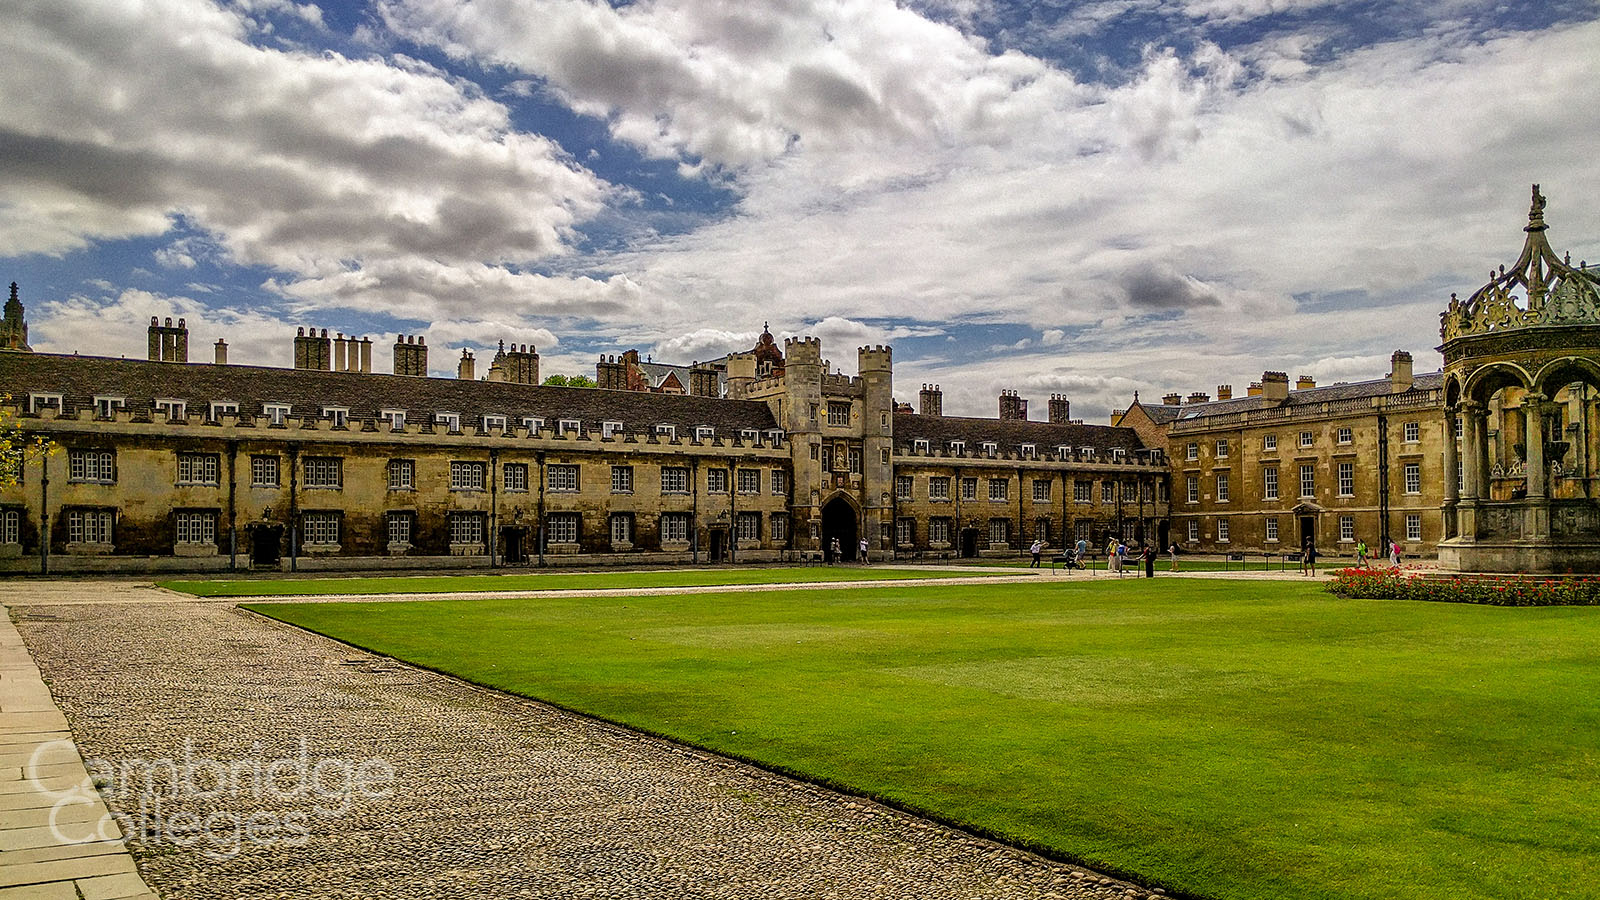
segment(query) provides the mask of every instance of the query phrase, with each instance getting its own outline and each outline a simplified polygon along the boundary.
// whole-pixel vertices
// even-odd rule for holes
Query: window
[[[549,515],[547,525],[550,542],[572,544],[578,542],[578,534],[579,516],[575,513],[554,513]]]
[[[895,540],[897,545],[908,546],[914,544],[915,519],[908,517],[898,517],[895,522]]]
[[[1420,463],[1412,462],[1403,464],[1403,471],[1404,491],[1408,494],[1417,494],[1421,493],[1420,478]]]
[[[1032,496],[1034,502],[1048,502],[1051,498],[1051,481],[1044,479],[1034,479],[1032,487]]]
[[[961,498],[965,501],[976,501],[978,480],[976,477],[963,477],[961,481]]]
[[[153,404],[156,411],[164,413],[168,421],[181,421],[186,420],[186,401],[174,399],[156,399]]]
[[[481,491],[486,488],[486,463],[471,461],[451,461],[450,466],[450,490]]]
[[[912,477],[908,476],[896,476],[895,481],[895,496],[897,501],[909,501],[912,499],[913,489],[912,485],[913,481]]]
[[[68,515],[68,535],[70,543],[99,544],[108,545],[112,543],[114,515],[110,510],[71,510]]]
[[[1228,458],[1229,454],[1229,442],[1224,439],[1216,441],[1215,458],[1222,459]]]
[[[406,411],[398,409],[382,409],[379,414],[380,420],[387,424],[391,431],[404,431],[406,420]]]
[[[178,477],[176,482],[180,485],[219,485],[220,458],[217,454],[197,453],[179,453],[177,460]]]
[[[1123,448],[1112,448],[1110,451],[1111,455],[1114,460],[1120,461],[1126,458],[1127,451]]]
[[[1336,430],[1336,442],[1341,445],[1353,443],[1353,432],[1351,428],[1347,427],[1341,427]]]
[[[69,481],[109,484],[114,483],[116,479],[114,460],[114,454],[110,451],[86,450],[71,450],[69,454]]]
[[[930,444],[927,439],[917,439],[913,441],[913,451],[918,454],[929,454]]]
[[[59,393],[49,393],[35,392],[30,393],[28,407],[30,413],[37,413],[46,408],[53,408],[59,413],[63,411],[63,395]]]
[[[660,522],[661,538],[662,543],[688,543],[688,530],[690,515],[685,513],[668,513],[662,515]]]
[[[773,447],[780,447],[784,438],[784,432],[780,429],[770,429],[766,431],[766,435],[769,442]]]
[[[538,432],[545,427],[545,420],[541,417],[523,417],[521,421],[523,426],[527,430],[530,437],[537,436]]]
[[[858,474],[862,473],[862,450],[858,447],[853,446],[848,448],[848,458],[849,470],[851,473]]]
[[[634,470],[632,466],[620,465],[612,465],[611,470],[611,492],[615,494],[631,494],[634,490]]]
[[[1222,543],[1226,543],[1230,542],[1230,520],[1226,518],[1220,518],[1217,522],[1217,542]]]
[[[212,545],[216,544],[216,513],[208,511],[180,511],[175,515],[176,542],[181,544]]]
[[[346,428],[348,424],[349,409],[345,407],[330,406],[322,408],[322,416],[330,420],[332,428]]]
[[[1279,522],[1277,517],[1267,517],[1265,520],[1265,540],[1268,542],[1279,542]]]
[[[493,433],[498,432],[503,434],[507,429],[507,417],[503,415],[491,415],[487,414],[482,416],[481,423],[482,431],[486,433]]]
[[[772,494],[781,496],[788,494],[788,474],[786,470],[776,469],[770,473],[770,486]]]
[[[1101,481],[1101,503],[1106,504],[1112,504],[1115,500],[1115,490],[1114,483],[1110,481]]]
[[[682,467],[663,467],[661,471],[661,492],[666,493],[689,493],[689,469]]]
[[[548,489],[553,492],[577,492],[579,488],[579,465],[553,465],[548,467],[547,474]]]
[[[1093,447],[1082,447],[1080,450],[1080,454],[1085,461],[1094,461],[1097,457],[1097,450]]]
[[[112,396],[95,396],[93,400],[97,418],[103,419],[113,419],[117,411],[125,409],[125,398]]]
[[[1219,474],[1216,475],[1216,498],[1217,502],[1222,503],[1229,502],[1229,478],[1228,474]]]
[[[1268,452],[1275,452],[1277,449],[1277,435],[1273,434],[1263,436],[1263,451]]]
[[[663,437],[669,441],[676,440],[676,426],[668,424],[659,424],[655,426],[655,434],[659,437]]]
[[[990,478],[988,484],[988,492],[989,500],[993,502],[1007,500],[1009,492],[1009,480],[1001,478]]]
[[[1020,450],[1020,457],[1026,459],[1036,459],[1037,455],[1036,444],[1026,443],[1021,445]]]
[[[760,526],[762,515],[758,512],[740,512],[735,519],[735,540],[743,542],[760,542]]]
[[[630,514],[611,514],[608,519],[610,539],[612,545],[631,545],[633,541],[634,529],[634,517]]]
[[[1140,502],[1154,502],[1154,484],[1146,482],[1140,484]]]
[[[1158,502],[1165,503],[1168,501],[1168,493],[1169,487],[1167,481],[1163,479],[1157,482],[1157,496]]]
[[[303,514],[302,519],[303,534],[302,545],[327,546],[334,546],[339,543],[340,531],[340,518],[338,513],[329,511],[308,511]]]
[[[930,501],[948,501],[950,497],[950,490],[951,478],[941,476],[939,477],[930,477],[928,485],[928,492]]]
[[[1093,482],[1088,480],[1074,480],[1074,501],[1081,503],[1088,503],[1092,502],[1092,494]]]
[[[1120,485],[1120,494],[1122,502],[1136,502],[1137,491],[1135,483],[1131,482],[1122,482]]]
[[[965,452],[965,441],[949,441],[949,455],[963,455]]]
[[[770,520],[771,539],[774,544],[779,545],[787,543],[789,539],[789,531],[790,519],[788,513],[773,513]]]
[[[581,432],[581,420],[567,419],[558,419],[556,431],[558,437],[568,434],[577,434]]]
[[[507,463],[502,468],[503,489],[507,492],[514,493],[526,493],[529,488],[529,466],[524,463]]]
[[[461,429],[461,422],[459,413],[443,412],[437,412],[434,417],[434,423],[436,427],[443,426],[450,433],[460,433]]]
[[[1186,502],[1190,504],[1194,504],[1199,502],[1199,480],[1198,476],[1186,476]]]
[[[275,403],[265,403],[262,408],[262,415],[267,418],[269,427],[286,427],[288,417],[291,413],[293,407],[289,404]]]
[[[851,403],[829,402],[827,406],[828,424],[832,426],[846,426],[850,425]]]
[[[715,428],[712,426],[706,426],[702,425],[695,428],[695,440],[699,442],[709,442],[714,440],[715,436]]]
[[[1274,466],[1263,467],[1263,500],[1275,500],[1279,499],[1278,467]]]
[[[1186,444],[1185,455],[1185,459],[1190,461],[1197,460],[1199,452],[1197,442],[1190,442]]]
[[[833,471],[834,454],[831,446],[823,445],[820,451],[820,458],[821,468],[823,472],[829,472]]]
[[[712,493],[728,493],[728,473],[726,469],[715,468],[707,470],[707,492]]]
[[[935,543],[949,543],[951,531],[951,519],[942,517],[930,519],[928,525],[928,541]]]
[[[1313,447],[1314,439],[1313,433],[1309,431],[1302,431],[1299,436],[1299,447]]]
[[[388,490],[413,490],[415,486],[415,465],[414,460],[406,459],[390,459],[387,466]]]
[[[1056,452],[1058,460],[1067,460],[1071,455],[1071,447],[1068,445],[1057,445]]]
[[[454,513],[449,516],[450,541],[451,545],[480,545],[484,543],[484,516],[480,513]]]
[[[324,488],[337,489],[342,487],[342,457],[305,457],[304,462],[304,486],[308,488]]]
[[[1420,423],[1415,421],[1408,421],[1403,424],[1403,441],[1407,443],[1415,443],[1420,441]]]
[[[998,452],[998,446],[997,442],[991,441],[980,442],[980,452],[987,456],[993,457]]]
[[[1406,539],[1413,542],[1422,540],[1422,516],[1419,514],[1407,514],[1405,518]]]
[[[1339,541],[1344,542],[1353,542],[1355,538],[1355,520],[1354,516],[1346,515],[1339,516]]]
[[[251,487],[260,487],[275,488],[280,486],[280,457],[273,455],[256,455],[251,457]]]
[[[20,544],[20,525],[21,515],[19,510],[13,509],[0,510],[0,544]]]
[[[1300,497],[1305,498],[1311,498],[1315,496],[1315,468],[1313,464],[1303,464],[1299,466],[1300,482]]]
[[[1010,520],[1001,518],[990,519],[989,536],[990,543],[995,544],[1003,544],[1008,542]]]
[[[1455,417],[1453,420],[1453,427],[1454,437],[1459,441],[1463,436],[1463,419],[1459,417]]]
[[[1087,543],[1090,536],[1092,523],[1087,520],[1076,520],[1073,525],[1074,539]]]
[[[1198,520],[1190,519],[1187,524],[1187,541],[1193,543],[1199,541],[1199,524]]]
[[[760,492],[760,469],[738,469],[737,474],[737,487],[740,494],[756,494]]]
[[[388,543],[409,545],[411,541],[412,529],[412,516],[405,512],[389,512],[386,517]]]
[[[1354,464],[1350,462],[1340,462],[1337,466],[1337,483],[1338,497],[1349,497],[1354,496]]]
[[[605,421],[601,423],[601,432],[603,438],[611,438],[621,433],[623,429],[623,423],[615,421]]]
[[[213,401],[209,407],[209,419],[212,421],[218,421],[222,415],[232,415],[237,416],[238,412],[238,403],[230,401]]]

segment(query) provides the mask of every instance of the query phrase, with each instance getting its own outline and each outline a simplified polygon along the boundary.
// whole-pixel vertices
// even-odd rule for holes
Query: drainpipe
[[[291,572],[297,572],[298,552],[298,534],[299,530],[297,489],[298,485],[298,459],[299,449],[297,444],[290,444],[288,450],[291,475],[291,480],[289,496],[289,523]]]
[[[729,503],[729,529],[728,554],[729,564],[736,563],[736,547],[738,538],[736,502],[737,490],[737,484],[736,477],[737,473],[736,464],[730,461],[728,471]]]
[[[1389,521],[1390,517],[1389,499],[1390,493],[1389,464],[1389,444],[1387,428],[1387,416],[1380,414],[1377,418],[1377,426],[1379,441],[1379,480],[1380,526],[1382,546],[1388,547],[1390,539]]]
[[[498,449],[493,449],[490,453],[488,476],[490,480],[491,502],[491,509],[489,515],[489,531],[487,536],[487,546],[491,568],[496,567],[497,537],[498,463]]]
[[[1018,528],[1018,534],[1016,546],[1021,547],[1022,543],[1028,536],[1025,527],[1025,516],[1023,504],[1024,500],[1023,496],[1025,481],[1023,469],[1019,466],[1016,470],[1019,489],[1017,493]]]
[[[41,503],[40,526],[40,575],[49,575],[48,565],[49,561],[50,529],[50,519],[48,501],[48,490],[49,484],[48,465],[49,453],[44,453],[40,455],[41,467]]]
[[[699,530],[698,511],[698,458],[690,457],[691,473],[690,477],[691,487],[691,526],[690,530],[692,562],[697,565],[699,561],[698,554],[698,534]]]
[[[545,456],[544,452],[537,452],[535,456],[538,469],[537,530],[536,535],[536,547],[539,567],[544,567],[546,563],[545,558],[546,529],[545,524],[546,515],[545,508],[546,475]]]
[[[228,528],[229,550],[229,572],[236,571],[237,542],[236,527],[236,459],[238,446],[236,441],[228,441]]]

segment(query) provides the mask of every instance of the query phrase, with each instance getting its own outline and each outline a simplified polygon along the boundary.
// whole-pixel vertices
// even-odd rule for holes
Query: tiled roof
[[[1279,406],[1259,395],[1195,404],[1173,405],[1141,405],[1152,420],[1162,424],[1178,420],[1185,421],[1218,415]],[[1291,391],[1282,406],[1291,408],[1327,402],[1390,395],[1394,392],[1388,378]],[[1412,391],[1424,391],[1442,388],[1444,379],[1441,372],[1418,375],[1413,379]],[[1162,411],[1163,418],[1157,418],[1157,410]]]
[[[1020,444],[1033,443],[1040,452],[1051,451],[1057,446],[1092,447],[1102,451],[1120,447],[1130,453],[1143,447],[1136,432],[1129,428],[1098,425],[1070,424],[1052,424],[1047,422],[923,415],[912,413],[896,413],[894,417],[894,438],[897,446],[910,451],[915,440],[928,440],[931,448],[945,448],[950,441],[965,441],[969,450],[975,450],[982,441],[995,441],[1002,452],[1015,452]]]
[[[690,396],[465,380],[232,365],[182,364],[71,355],[0,352],[0,389],[23,402],[31,392],[62,393],[66,415],[92,406],[95,395],[125,397],[125,408],[137,418],[149,416],[154,398],[187,400],[190,415],[205,415],[212,401],[238,402],[241,416],[260,415],[262,403],[289,403],[292,416],[318,415],[324,406],[347,407],[352,420],[374,419],[382,409],[404,409],[411,421],[431,421],[433,412],[459,413],[463,423],[474,423],[483,415],[505,415],[513,422],[525,416],[543,417],[552,426],[557,419],[580,419],[587,427],[603,421],[621,421],[626,432],[649,433],[658,424],[677,425],[680,433],[697,425],[712,425],[722,432],[779,427],[766,403]]]

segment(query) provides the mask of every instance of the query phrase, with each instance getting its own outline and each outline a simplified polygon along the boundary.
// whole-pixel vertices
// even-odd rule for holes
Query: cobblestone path
[[[828,898],[1144,898],[1145,891],[727,760],[418,670],[220,604],[180,602],[151,590],[151,603],[119,602],[52,606],[20,583],[9,598],[19,626],[94,772],[99,759],[122,765],[101,787],[113,808],[154,828],[130,841],[143,874],[163,898]],[[393,795],[344,799],[345,775],[367,758],[393,766]],[[218,791],[205,761],[236,762],[276,761],[278,782],[257,783],[242,765]],[[172,775],[151,761],[195,762],[199,792],[166,790]],[[319,790],[295,795],[298,760],[324,776]],[[370,794],[383,794],[381,767],[360,770]],[[238,842],[234,822],[251,831]]]

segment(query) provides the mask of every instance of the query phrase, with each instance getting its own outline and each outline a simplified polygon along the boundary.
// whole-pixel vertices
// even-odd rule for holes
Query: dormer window
[[[920,454],[928,454],[930,449],[930,442],[926,439],[915,439],[913,443],[914,452]]]
[[[965,452],[965,441],[949,441],[949,451],[950,455],[963,455]]]
[[[29,394],[29,413],[37,413],[46,407],[53,408],[59,413],[63,410],[63,395],[59,393],[50,393],[34,392]]]
[[[116,396],[95,396],[93,400],[97,418],[109,420],[114,418],[117,411],[124,409],[126,404],[125,398]]]
[[[227,414],[237,416],[238,412],[238,403],[230,401],[214,401],[210,403],[209,418],[212,421],[219,421],[221,415]]]
[[[482,415],[482,430],[487,433],[499,433],[504,434],[507,429],[507,417],[503,415]]]
[[[268,419],[269,426],[284,427],[287,423],[287,419],[292,410],[291,405],[280,403],[265,403],[262,408],[262,416]]]
[[[1021,444],[1021,457],[1027,459],[1037,459],[1037,454],[1036,445],[1031,443]]]
[[[989,456],[993,456],[997,453],[998,446],[997,442],[989,441],[980,442],[980,448],[982,453]]]
[[[1072,451],[1070,445],[1059,445],[1056,449],[1058,459],[1065,460],[1070,457]]]
[[[186,401],[174,399],[158,399],[153,401],[154,408],[159,412],[164,412],[168,422],[186,419]]]
[[[1085,460],[1092,460],[1096,459],[1096,450],[1092,447],[1084,447],[1080,449],[1080,453]]]
[[[777,447],[781,446],[784,439],[784,432],[779,429],[771,429],[766,432],[767,439],[773,447]]]
[[[741,429],[739,433],[741,442],[748,445],[753,445],[759,443],[759,432],[754,429]]]
[[[527,430],[530,437],[535,436],[544,426],[546,421],[541,417],[523,417],[521,421],[524,428]]]
[[[602,438],[612,438],[623,431],[623,423],[616,421],[606,421],[601,423]]]
[[[1122,448],[1112,448],[1110,452],[1113,459],[1122,460],[1126,457],[1126,450]]]
[[[449,433],[460,433],[461,429],[461,421],[459,413],[449,412],[436,412],[434,419],[435,426],[444,426]]]
[[[659,424],[655,426],[655,433],[658,437],[662,437],[670,441],[676,439],[676,429],[675,425],[667,424]]]
[[[338,429],[346,428],[348,424],[349,408],[340,406],[328,406],[322,408],[322,416],[331,421],[331,427]]]
[[[399,432],[404,430],[406,422],[406,411],[398,409],[384,409],[380,411],[380,419],[386,423],[391,431],[395,432]]]
[[[581,420],[569,419],[559,419],[557,426],[557,431],[558,437],[569,433],[576,434],[581,431]]]
[[[715,430],[713,426],[708,426],[703,425],[695,427],[695,439],[699,442],[705,442],[714,440]]]

